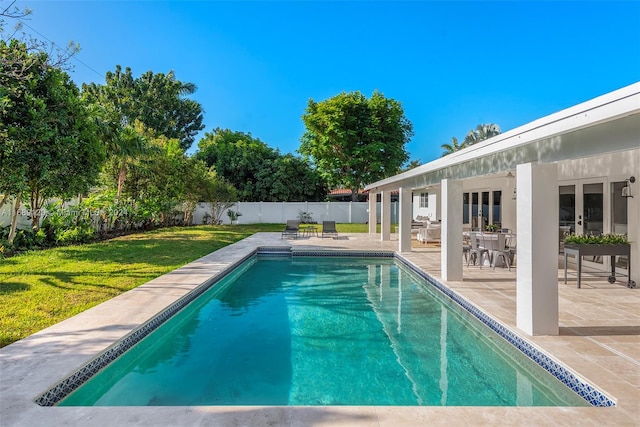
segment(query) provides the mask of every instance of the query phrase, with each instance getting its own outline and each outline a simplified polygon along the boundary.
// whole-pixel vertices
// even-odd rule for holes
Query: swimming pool
[[[62,406],[93,405],[331,405],[588,406],[587,402],[472,316],[411,271],[391,259],[279,257],[254,257],[233,273],[226,277],[62,401]]]

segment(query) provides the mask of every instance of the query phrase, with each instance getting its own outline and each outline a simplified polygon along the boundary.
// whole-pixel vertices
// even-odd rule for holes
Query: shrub
[[[623,234],[609,234],[595,235],[591,234],[587,235],[572,234],[565,236],[564,243],[567,244],[624,244],[629,243],[628,240],[627,235]]]
[[[86,243],[92,241],[96,237],[96,233],[95,229],[90,226],[83,225],[85,226],[78,226],[71,228],[57,231],[55,237],[56,243],[63,245],[79,243]]]

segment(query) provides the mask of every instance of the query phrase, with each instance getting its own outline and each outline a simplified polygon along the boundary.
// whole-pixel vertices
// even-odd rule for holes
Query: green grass
[[[216,250],[249,236],[257,231],[281,231],[283,226],[279,224],[261,224],[255,225],[177,227],[120,237],[108,241],[91,244],[63,247],[24,253],[0,261],[0,348],[61,321]]]
[[[284,224],[256,224],[249,225],[177,227],[163,229],[121,237],[99,243],[63,247],[24,253],[0,261],[0,348],[70,317],[214,251],[261,231],[281,232]],[[367,232],[367,224],[336,224],[339,233],[352,233]]]

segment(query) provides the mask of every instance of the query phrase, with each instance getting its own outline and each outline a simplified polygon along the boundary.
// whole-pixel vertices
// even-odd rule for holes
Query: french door
[[[471,192],[467,192],[463,193],[463,224],[475,230],[484,230],[488,224],[495,224],[500,226],[502,221],[501,196],[501,191],[497,190],[491,191],[487,189]]]
[[[559,239],[561,243],[565,233],[586,234],[598,235],[609,232],[608,213],[605,207],[609,198],[609,192],[603,179],[588,179],[563,182],[559,187]],[[584,258],[585,265],[602,266],[606,263],[605,257]]]

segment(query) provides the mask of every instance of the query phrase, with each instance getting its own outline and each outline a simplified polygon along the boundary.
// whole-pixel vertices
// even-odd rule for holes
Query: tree
[[[47,65],[48,55],[42,52],[29,52],[26,44],[13,39],[8,45],[0,40],[0,51],[9,53],[13,58],[35,63],[26,77],[16,77],[9,74],[0,74],[0,85],[4,90],[0,112],[0,168],[3,172],[0,177],[0,193],[16,196],[16,207],[25,193],[29,197],[32,223],[35,229],[39,226],[40,212],[45,200],[52,197],[65,197],[84,192],[95,182],[104,159],[104,148],[97,138],[95,123],[87,106],[80,97],[79,90],[64,71]]]
[[[462,144],[458,144],[457,138],[453,137],[451,144],[442,144],[441,147],[444,151],[442,157],[484,140],[488,139],[501,133],[500,127],[495,124],[479,124],[476,128],[469,131],[463,140]]]
[[[198,159],[204,161],[207,166],[213,168],[218,176],[224,178],[238,190],[239,201],[260,201],[262,196],[257,188],[260,172],[278,158],[279,152],[271,148],[259,139],[252,137],[250,133],[236,132],[226,129],[216,128],[212,133],[205,133],[205,137],[198,143],[198,152],[194,155]]]
[[[222,177],[237,188],[240,201],[311,201],[324,200],[327,193],[327,183],[306,159],[289,154],[283,155],[259,139],[252,137],[250,133],[236,132],[226,129],[217,128],[211,133],[206,133],[204,138],[198,144],[199,149],[194,157],[205,162],[207,166],[214,168],[218,176]]]
[[[488,139],[501,133],[500,127],[495,124],[478,124],[475,130],[470,130],[465,137],[463,143],[462,148],[472,145],[484,140]]]
[[[397,172],[401,166],[409,157],[404,147],[413,134],[413,127],[410,121],[405,117],[401,104],[393,99],[387,99],[379,92],[375,91],[369,100],[361,92],[342,93],[322,102],[316,102],[311,98],[302,117],[306,130],[301,139],[300,153],[311,157],[321,175],[333,186],[341,186],[352,191],[352,200],[356,201],[358,192],[365,184],[379,180]]]
[[[185,225],[191,225],[193,221],[193,214],[198,202],[205,200],[207,195],[203,190],[207,188],[209,184],[210,171],[207,167],[205,163],[193,157],[186,158],[183,180],[182,181],[184,185],[181,189],[182,210],[184,211],[183,221]]]
[[[200,103],[185,97],[194,94],[197,88],[193,83],[184,83],[176,79],[173,70],[166,74],[149,71],[137,78],[133,77],[131,69],[127,67],[124,72],[117,64],[115,72],[106,72],[106,85],[100,85],[93,83],[83,85],[83,91],[95,102],[105,105],[119,115],[120,123],[124,125],[131,125],[137,120],[143,123],[145,127],[153,129],[158,135],[163,135],[171,139],[179,139],[182,150],[187,150],[192,144],[197,133],[204,128],[203,122],[203,111]]]
[[[451,139],[451,143],[449,144],[442,144],[441,147],[444,151],[442,155],[442,157],[457,151],[464,147],[463,146],[458,144],[458,141],[456,137],[452,137]]]
[[[266,163],[257,175],[256,191],[260,201],[320,201],[326,198],[328,190],[327,184],[317,171],[313,169],[307,160],[290,154],[279,157],[270,163]]]
[[[213,221],[213,224],[220,224],[222,215],[225,211],[233,206],[238,199],[238,195],[234,186],[221,177],[217,176],[215,170],[210,169],[207,174],[204,184],[201,190],[201,197],[206,201],[211,202],[211,217]]]
[[[79,51],[79,46],[71,41],[68,44],[64,49],[59,48],[54,42],[45,42],[38,40],[23,33],[18,39],[25,44],[27,52],[31,53],[40,52],[48,52],[46,62],[37,61],[34,57],[27,58],[15,57],[7,53],[8,51],[3,52],[0,56],[0,74],[17,79],[27,79],[33,66],[48,67],[52,67],[67,70],[69,59]],[[0,0],[0,33],[7,44],[13,39],[17,39],[16,35],[22,30],[22,20],[28,17],[33,12],[28,8],[20,8],[15,5],[17,0]],[[17,21],[11,34],[5,34],[5,19],[11,19]]]
[[[140,135],[133,126],[123,126],[113,139],[107,141],[107,152],[109,159],[107,170],[111,169],[117,183],[116,197],[116,201],[120,201],[127,176],[128,168],[129,164],[135,159],[148,151],[145,138]]]
[[[399,170],[399,173],[408,171],[416,168],[422,165],[422,163],[419,159],[417,160],[413,159],[415,160],[410,160],[406,165]]]

